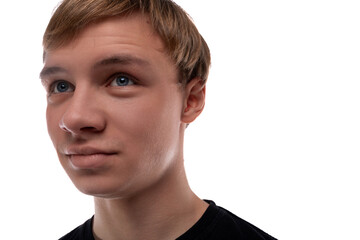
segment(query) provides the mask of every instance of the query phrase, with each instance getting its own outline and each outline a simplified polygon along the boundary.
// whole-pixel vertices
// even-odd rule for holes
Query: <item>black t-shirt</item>
[[[210,205],[198,222],[176,240],[277,240],[253,225],[238,217],[225,209],[218,206],[213,201],[207,201]],[[58,240],[94,240],[94,237],[92,233],[92,227],[93,217]]]

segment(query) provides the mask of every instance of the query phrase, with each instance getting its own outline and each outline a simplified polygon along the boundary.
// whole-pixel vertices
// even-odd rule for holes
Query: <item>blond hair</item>
[[[135,11],[139,11],[149,15],[152,25],[163,41],[167,52],[178,68],[180,72],[180,82],[185,84],[195,77],[200,77],[205,85],[208,76],[210,61],[210,51],[205,41],[198,31],[187,13],[179,6],[171,0],[64,0],[56,9],[48,25],[43,38],[44,56],[49,51],[59,48],[72,41],[79,33],[84,28],[91,23],[95,22],[108,17],[127,15]]]

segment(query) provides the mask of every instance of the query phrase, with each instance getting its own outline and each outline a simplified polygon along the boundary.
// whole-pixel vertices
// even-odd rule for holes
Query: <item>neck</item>
[[[95,198],[95,214],[93,230],[96,239],[119,240],[126,240],[145,239],[150,240],[175,239],[184,233],[199,220],[206,209],[208,205],[194,194],[189,187],[184,170],[183,162],[181,162],[181,167],[174,168],[174,171],[168,173],[154,186],[139,193],[127,198],[113,199]]]

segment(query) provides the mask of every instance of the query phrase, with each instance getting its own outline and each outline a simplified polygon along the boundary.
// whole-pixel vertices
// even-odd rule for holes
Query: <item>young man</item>
[[[205,101],[205,87],[210,61],[210,54],[207,45],[185,12],[171,0],[64,0],[56,10],[46,30],[44,37],[44,67],[40,75],[47,92],[48,105],[47,110],[48,131],[62,165],[72,181],[81,192],[94,196],[95,212],[93,217],[60,239],[148,240],[191,239],[275,239],[264,232],[211,202],[201,200],[191,191],[185,175],[183,159],[183,142],[185,128],[202,112]]]

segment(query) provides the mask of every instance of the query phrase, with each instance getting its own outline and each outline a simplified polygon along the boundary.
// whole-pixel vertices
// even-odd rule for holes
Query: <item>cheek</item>
[[[57,130],[59,127],[57,119],[56,113],[52,108],[48,106],[46,110],[46,115],[47,127],[49,135],[53,143],[55,144],[56,137],[55,137]]]
[[[66,139],[64,138],[66,137],[65,132],[61,129],[59,125],[62,114],[64,109],[57,107],[52,106],[48,106],[46,110],[46,115],[47,127],[48,133],[53,144],[56,150],[63,144]]]
[[[159,154],[163,149],[168,150],[175,144],[178,143],[181,112],[181,97],[173,94],[173,96],[166,94],[152,94],[152,95],[134,100],[120,111],[116,111],[116,115],[114,117],[114,124],[116,128],[120,128],[119,133],[124,132],[123,136],[128,148],[138,154],[142,153],[147,154]]]

